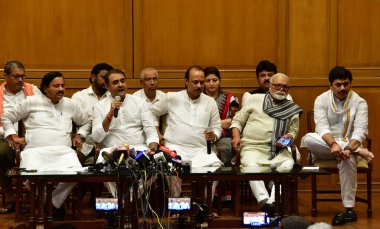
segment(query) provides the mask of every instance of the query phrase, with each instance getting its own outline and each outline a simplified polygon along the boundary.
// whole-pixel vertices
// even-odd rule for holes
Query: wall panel
[[[0,63],[4,63],[10,59],[20,59],[29,69],[36,69],[49,70],[53,69],[78,71],[91,69],[95,62],[108,62],[119,68],[124,69],[128,72],[132,73],[132,31],[126,32],[127,29],[131,30],[132,21],[131,0],[83,0],[79,1],[71,0],[60,1],[48,0],[1,0],[0,5],[2,11],[0,15],[0,27],[3,34],[0,38]]]
[[[0,67],[9,59],[19,59],[26,65],[29,81],[38,85],[43,74],[52,70],[62,71],[66,78],[67,95],[71,96],[74,92],[87,86],[91,67],[98,62],[107,62],[118,68],[125,70],[128,78],[127,82],[130,93],[139,89],[139,74],[143,66],[152,66],[158,68],[160,76],[160,88],[165,91],[178,91],[184,88],[184,73],[186,68],[194,64],[204,66],[215,65],[221,69],[223,89],[235,93],[240,99],[244,92],[252,90],[257,84],[255,77],[255,67],[259,60],[268,59],[276,63],[279,70],[289,75],[291,79],[291,93],[295,101],[306,111],[312,109],[316,96],[328,89],[327,75],[330,69],[337,64],[347,66],[354,74],[354,89],[369,102],[369,132],[374,141],[373,149],[375,153],[380,151],[380,120],[380,103],[377,99],[380,95],[380,23],[380,1],[362,0],[182,0],[82,0],[78,1],[70,0],[61,1],[47,0],[1,0],[0,26],[2,33],[0,37]],[[374,166],[374,182],[379,190],[380,175],[378,167]],[[302,116],[299,136],[306,134],[306,116]],[[333,177],[328,184],[336,184],[337,179]],[[380,164],[380,157],[375,157],[374,164]]]
[[[289,0],[289,14],[287,49],[287,57],[286,61],[287,65],[287,73],[292,77],[298,77],[307,78],[324,75],[328,69],[329,51],[329,11],[329,0],[307,0],[303,1],[293,0]]]
[[[279,1],[273,0],[259,0],[255,1],[245,0],[230,1],[226,0],[207,1],[199,0],[185,0],[181,1],[171,0],[146,0],[144,1],[135,1],[134,7],[135,11],[135,67],[135,73],[144,66],[154,66],[164,71],[168,69],[177,70],[182,70],[193,64],[208,65],[216,65],[225,69],[250,68],[262,58],[277,60],[277,47],[278,9]]]
[[[380,57],[379,53],[380,47],[380,1],[364,0],[344,0],[339,1],[338,12],[338,41],[337,60],[338,64],[354,68],[375,68],[380,69]]]

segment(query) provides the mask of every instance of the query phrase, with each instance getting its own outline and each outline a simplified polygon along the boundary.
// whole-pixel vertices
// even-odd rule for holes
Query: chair
[[[366,178],[367,198],[356,196],[356,202],[362,202],[367,204],[367,214],[368,218],[372,218],[372,163],[368,163],[366,160],[361,158],[357,164],[357,174],[365,174]],[[341,198],[323,197],[317,194],[340,194],[340,189],[328,189],[318,190],[317,179],[317,175],[311,175],[312,203],[311,213],[314,218],[317,214],[317,201],[324,202],[341,202]],[[309,150],[308,157],[308,164],[312,166],[316,166],[333,174],[339,174],[339,171],[337,167],[337,160],[319,160],[312,157],[312,154]],[[314,112],[310,110],[307,114],[307,124],[308,132],[314,132],[315,127],[314,120]],[[371,151],[372,141],[368,136],[366,140],[363,144],[364,147],[368,148],[369,151]]]

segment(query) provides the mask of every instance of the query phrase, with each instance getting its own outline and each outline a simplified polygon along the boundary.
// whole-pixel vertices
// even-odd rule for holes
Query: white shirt
[[[49,146],[60,146],[62,145],[71,147],[72,122],[74,121],[78,126],[82,126],[78,131],[78,133],[85,137],[87,136],[88,120],[87,116],[79,106],[69,98],[63,97],[57,104],[53,104],[50,99],[43,95],[36,95],[34,96],[30,96],[19,103],[15,105],[14,109],[10,110],[2,116],[2,120],[6,137],[12,134],[16,134],[16,130],[13,123],[23,119],[24,124],[26,131],[25,139],[26,141],[26,148],[31,148]]]
[[[157,132],[153,120],[152,114],[148,108],[148,104],[136,96],[134,96],[127,94],[122,104],[118,113],[118,117],[112,119],[108,132],[105,132],[102,123],[109,111],[113,100],[113,97],[108,97],[99,102],[94,108],[93,124],[92,135],[95,142],[102,143],[102,147],[110,147],[128,144],[135,146],[140,145],[148,145],[153,142],[158,143],[159,141]]]
[[[325,92],[316,98],[314,106],[314,118],[316,125],[315,130],[321,137],[327,133],[331,133],[334,137],[334,139],[341,140],[347,142],[351,139],[354,139],[360,142],[364,141],[368,133],[368,106],[366,101],[353,91],[351,101],[346,105],[347,99],[340,101],[333,96],[331,90]],[[333,98],[339,112],[332,111],[331,100]],[[348,107],[351,115],[347,115],[347,112],[341,112],[344,106]],[[349,139],[344,139],[346,137]]]
[[[173,150],[176,150],[182,158],[182,160],[192,160],[192,167],[203,167],[220,161],[216,156],[214,151],[209,156],[207,153],[207,147],[204,132],[209,126],[211,128],[219,139],[222,131],[218,108],[214,99],[202,93],[198,99],[192,100],[188,95],[186,90],[178,92],[168,92],[164,98],[151,106],[151,110],[155,117],[157,127],[158,125],[158,118],[167,113],[167,126],[164,134],[166,146]]]
[[[4,113],[13,108],[16,104],[22,101],[22,100],[26,98],[26,96],[23,89],[18,92],[15,94],[9,93],[5,88],[4,90],[3,101],[3,105]],[[40,95],[42,94],[39,89],[35,86],[33,87],[34,95]],[[4,134],[4,130],[2,126],[0,126],[0,138],[3,138]],[[14,125],[16,130],[18,130],[18,122],[15,122]]]
[[[72,99],[80,105],[84,110],[88,116],[90,123],[89,127],[90,125],[89,133],[93,132],[92,131],[91,129],[92,127],[93,113],[94,107],[98,102],[106,98],[111,96],[109,92],[107,91],[103,96],[98,99],[97,95],[93,92],[92,86],[87,87],[89,88],[84,89],[73,94]],[[82,148],[82,154],[87,155],[90,153],[94,146],[94,142],[91,134],[90,134],[86,137],[86,141],[83,143]]]
[[[141,89],[132,94],[135,96],[136,96],[140,97],[143,100],[147,102],[147,103],[151,105],[152,104],[156,103],[156,102],[161,100],[165,95],[165,93],[159,90],[156,90],[156,94],[155,98],[151,101],[146,95],[144,91],[144,89]]]

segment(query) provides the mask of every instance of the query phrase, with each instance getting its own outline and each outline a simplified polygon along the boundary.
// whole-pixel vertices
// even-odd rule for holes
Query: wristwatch
[[[347,144],[344,148],[345,151],[349,151],[352,152],[352,150],[350,146],[348,145]]]

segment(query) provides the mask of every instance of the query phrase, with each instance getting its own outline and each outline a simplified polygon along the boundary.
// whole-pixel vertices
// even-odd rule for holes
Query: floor
[[[342,206],[341,203],[320,203],[318,206],[318,217],[312,217],[310,212],[311,200],[310,193],[305,191],[299,191],[299,214],[311,222],[324,222],[331,223],[331,220],[335,213],[342,210]],[[355,209],[358,215],[358,221],[354,223],[349,223],[343,226],[335,227],[334,228],[350,229],[375,228],[373,229],[380,228],[379,217],[380,219],[380,205],[378,204],[380,200],[380,192],[373,193],[373,216],[371,219],[367,218],[366,211],[366,205],[358,202]],[[85,197],[81,205],[83,209],[80,214],[81,220],[85,220],[89,223],[83,228],[105,228],[106,222],[104,219],[104,215],[97,213],[91,208],[89,206],[89,197]],[[0,229],[16,228],[21,223],[14,223],[14,214],[9,214],[7,215],[0,215]],[[229,208],[223,208],[222,214],[220,219],[214,219],[217,220],[240,220],[240,217],[236,216],[234,212]],[[242,202],[244,210],[257,210],[257,204],[249,200],[246,200]],[[163,227],[167,229],[167,216],[163,220]],[[169,220],[171,229],[173,220]],[[70,218],[70,215],[66,216]],[[142,219],[140,216],[140,222]],[[225,228],[230,228],[226,226]]]

